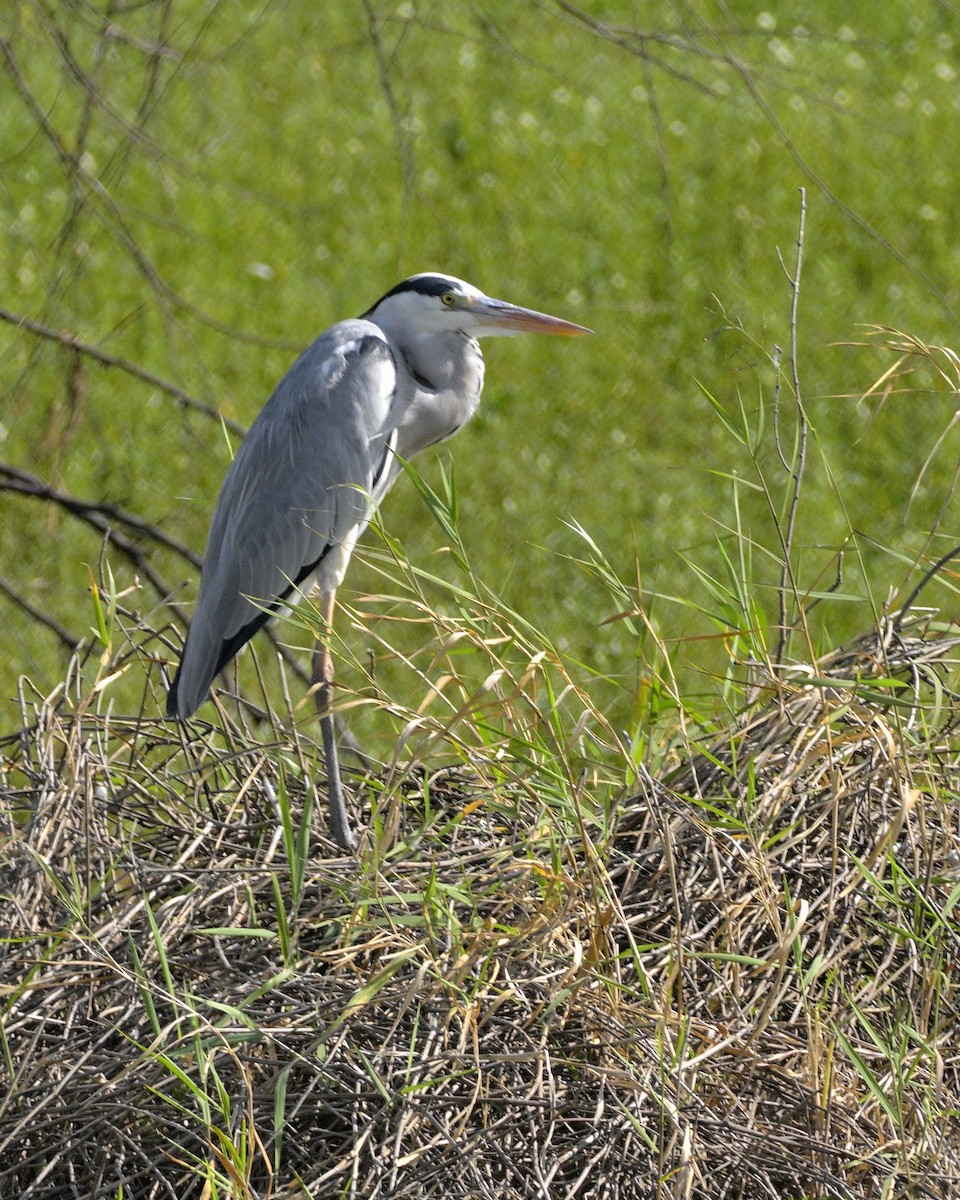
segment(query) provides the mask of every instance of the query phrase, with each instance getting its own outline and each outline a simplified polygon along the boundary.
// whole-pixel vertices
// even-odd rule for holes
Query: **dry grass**
[[[163,722],[109,716],[109,674],[83,686],[81,670],[50,700],[24,704],[23,726],[4,745],[0,912],[4,950],[0,970],[0,1195],[15,1197],[428,1197],[954,1197],[960,1188],[960,1035],[956,976],[959,882],[957,697],[949,689],[955,631],[932,632],[928,617],[883,629],[778,683],[761,679],[749,707],[720,734],[678,745],[606,821],[596,772],[572,777],[572,758],[551,776],[543,729],[556,731],[556,708],[520,703],[540,665],[500,683],[504,737],[496,744],[488,711],[481,739],[448,722],[444,767],[428,775],[419,764],[366,783],[364,819],[374,827],[359,861],[334,858],[308,786],[312,749],[306,736],[275,726],[271,743],[225,718],[186,741]],[[312,851],[298,828],[313,823]]]

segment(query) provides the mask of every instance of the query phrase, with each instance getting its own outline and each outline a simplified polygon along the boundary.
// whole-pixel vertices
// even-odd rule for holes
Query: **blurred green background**
[[[165,392],[17,324],[22,316],[156,374],[245,427],[300,349],[334,320],[361,312],[402,276],[429,268],[461,275],[490,294],[589,324],[596,335],[572,343],[530,338],[486,343],[487,384],[480,416],[420,468],[436,484],[438,456],[455,464],[462,537],[477,575],[581,664],[618,723],[627,724],[654,645],[612,617],[640,599],[687,685],[708,695],[724,663],[710,591],[696,569],[719,577],[724,554],[755,541],[754,585],[770,620],[776,620],[777,534],[748,455],[704,396],[765,429],[757,452],[782,508],[790,489],[772,438],[775,345],[783,348],[782,427],[788,443],[795,430],[789,368],[791,288],[777,256],[794,269],[801,186],[808,194],[798,331],[801,392],[814,429],[793,552],[803,587],[824,588],[835,580],[837,548],[857,530],[859,547],[835,596],[815,610],[824,642],[864,629],[890,590],[917,581],[916,558],[950,546],[958,443],[956,391],[924,364],[884,401],[859,399],[894,357],[843,343],[864,340],[863,324],[895,325],[934,345],[956,344],[960,302],[958,9],[935,1],[857,8],[843,3],[564,3],[560,0],[424,0],[316,5],[210,0],[66,5],[7,0],[0,15],[0,274],[0,457],[76,497],[120,504],[200,551],[234,436]],[[99,563],[102,538],[55,506],[0,492],[4,638],[0,690],[7,725],[20,673],[45,692],[62,676],[67,651],[20,603],[24,600],[81,637],[93,623],[87,566]],[[412,561],[431,571],[456,573],[441,531],[406,479],[385,504],[384,523]],[[159,550],[150,560],[185,602],[196,596],[196,572]],[[585,529],[626,588],[618,595],[581,564],[592,552],[571,522]],[[381,585],[365,551],[354,561],[345,590],[348,602]],[[167,618],[148,586],[126,600],[159,623]],[[114,550],[108,552],[119,588],[133,584],[134,569]],[[930,599],[953,604],[942,586]]]

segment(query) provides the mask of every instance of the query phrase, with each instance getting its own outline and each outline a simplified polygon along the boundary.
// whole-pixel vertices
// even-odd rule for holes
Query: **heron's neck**
[[[414,392],[400,425],[397,449],[402,457],[408,458],[429,446],[449,438],[473,415],[479,403],[484,377],[484,364],[479,345],[475,339],[456,332],[442,332],[425,336],[405,344],[401,351],[414,383]]]
[[[400,343],[400,351],[408,367],[420,385],[438,393],[454,390],[460,392],[482,382],[482,359],[478,343],[472,338],[459,332],[445,331],[431,333]]]

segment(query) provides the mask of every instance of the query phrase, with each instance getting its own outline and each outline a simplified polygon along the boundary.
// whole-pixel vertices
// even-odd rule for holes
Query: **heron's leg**
[[[342,786],[336,740],[335,724],[332,709],[332,696],[334,672],[332,656],[328,645],[318,640],[313,660],[312,683],[316,685],[315,702],[322,733],[328,782],[328,799],[333,837],[339,847],[348,852],[355,850],[356,843],[350,828]],[[327,629],[331,626],[335,603],[335,590],[320,593],[320,610]]]

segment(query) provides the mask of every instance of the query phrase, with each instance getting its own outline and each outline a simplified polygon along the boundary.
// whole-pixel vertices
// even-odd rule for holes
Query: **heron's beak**
[[[479,327],[476,332],[481,335],[508,335],[528,332],[564,336],[575,336],[592,333],[590,329],[563,319],[486,297],[474,301],[471,309]]]

